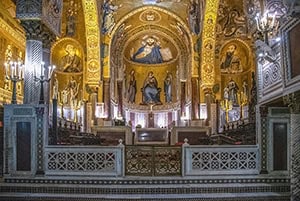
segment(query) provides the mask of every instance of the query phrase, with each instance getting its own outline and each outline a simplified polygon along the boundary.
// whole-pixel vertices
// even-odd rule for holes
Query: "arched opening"
[[[168,11],[157,7],[150,6],[146,6],[137,10],[133,13],[129,13],[118,25],[112,33],[109,67],[110,65],[111,90],[112,110],[113,118],[123,118],[134,126],[151,127],[167,127],[180,119],[182,113],[186,113],[189,108],[191,100],[186,92],[190,86],[192,59],[193,51],[189,48],[192,47],[191,38],[188,28],[186,28],[179,17]]]

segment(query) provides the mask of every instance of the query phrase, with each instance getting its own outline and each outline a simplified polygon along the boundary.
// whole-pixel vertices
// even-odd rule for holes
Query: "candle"
[[[19,66],[19,78],[22,79],[23,77],[23,67],[24,67],[21,63]]]
[[[45,77],[48,78],[50,78],[51,68],[51,66],[48,66]]]
[[[44,74],[44,62],[41,62],[41,74],[39,75],[43,76]]]
[[[14,71],[14,65],[12,63],[11,67],[10,71],[11,69],[11,77],[14,77],[14,73],[15,69]]]
[[[16,68],[16,74],[14,74],[18,77],[20,76],[20,72],[21,68],[20,70],[21,64],[20,62],[15,62]]]
[[[258,12],[255,18],[258,30],[260,31],[260,27],[261,28],[259,24],[258,17],[259,19],[259,14]]]
[[[50,65],[48,68],[48,78],[50,79],[54,70],[56,67],[55,65]]]
[[[18,63],[16,62],[14,63],[15,69],[14,76],[17,76],[18,74]]]
[[[13,77],[14,75],[14,66],[12,61],[11,60],[9,64],[10,76]]]
[[[34,77],[36,77],[36,65],[34,65]]]
[[[8,75],[8,66],[7,62],[4,63],[5,69],[5,74],[7,78]]]
[[[274,27],[276,15],[277,13],[276,11],[273,16],[271,27]]]

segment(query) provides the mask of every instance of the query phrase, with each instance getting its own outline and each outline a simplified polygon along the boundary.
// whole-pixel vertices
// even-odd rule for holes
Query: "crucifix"
[[[148,126],[149,128],[153,128],[154,126],[154,119],[153,110],[153,106],[156,104],[152,104],[148,105],[150,106],[150,113],[148,115]]]

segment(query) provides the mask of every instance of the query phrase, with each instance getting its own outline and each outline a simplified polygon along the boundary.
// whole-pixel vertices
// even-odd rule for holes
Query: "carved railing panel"
[[[258,146],[250,146],[244,145],[242,146],[184,146],[184,166],[185,164],[184,175],[186,176],[191,175],[226,174],[258,174]]]
[[[206,175],[229,174],[258,174],[259,164],[259,158],[258,147],[255,145],[229,146],[231,145],[217,146],[182,145],[185,147],[161,146],[126,146],[125,152],[123,152],[123,146],[108,147],[84,146],[48,146],[45,150],[45,174],[54,176],[65,175],[73,176],[77,175],[88,176],[123,176],[123,171],[125,175],[144,176],[176,176]],[[125,163],[123,163],[123,153],[125,156]]]
[[[154,174],[157,176],[174,175],[180,175],[181,173],[181,160],[182,156],[181,151],[181,147],[155,147],[154,150],[154,164],[155,170]]]
[[[45,175],[77,175],[88,176],[92,175],[103,176],[122,176],[123,172],[123,146],[113,147],[91,147],[69,146],[48,146],[45,151]]]
[[[153,173],[152,161],[153,159],[153,152],[152,147],[148,147],[130,146],[126,146],[125,153],[125,165],[126,163],[125,174],[128,175],[138,175],[143,176],[141,175],[147,176],[151,176]]]
[[[125,156],[126,160],[126,164],[125,173],[127,175],[150,176],[160,176],[177,175],[181,175],[181,147],[162,147],[140,146],[126,146]]]

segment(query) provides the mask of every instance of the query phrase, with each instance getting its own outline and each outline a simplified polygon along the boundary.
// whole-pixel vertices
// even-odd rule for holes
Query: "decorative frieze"
[[[90,84],[91,85],[98,85],[99,83],[99,79],[102,80],[103,72],[101,72],[100,45],[100,34],[98,18],[97,11],[97,4],[96,0],[85,0],[83,1],[82,1],[85,20],[86,24],[85,24],[87,48],[87,62],[86,79],[86,83]]]
[[[22,32],[19,31],[13,27],[12,27],[6,22],[1,18],[0,19],[0,32],[3,32],[3,34],[9,37],[19,45],[22,45],[20,46],[25,47],[25,43],[26,39]]]
[[[139,178],[106,179],[98,178],[66,179],[62,178],[52,179],[46,179],[40,178],[36,179],[30,178],[23,178],[19,179],[15,178],[5,179],[6,184],[1,187],[0,192],[1,194],[0,199],[9,192],[10,197],[4,201],[13,199],[12,194],[17,195],[17,192],[22,192],[23,197],[18,200],[31,200],[64,201],[68,200],[77,201],[97,201],[101,200],[120,201],[136,200],[151,201],[166,200],[179,201],[289,201],[289,180],[285,178],[275,177],[270,178],[261,176],[248,178],[238,177],[229,177],[219,176],[218,178],[210,179],[194,179],[174,178],[170,179],[156,178],[147,179]],[[126,198],[123,198],[125,194]],[[28,194],[23,193],[28,192]]]
[[[201,75],[202,85],[208,87],[213,85],[215,81],[215,66],[214,62],[215,52],[215,43],[216,31],[215,31],[217,15],[216,14],[218,9],[219,1],[220,0],[208,0],[207,2],[206,0],[206,5],[204,21],[203,34],[202,38],[203,42],[202,49],[202,58],[203,58],[201,66]]]

